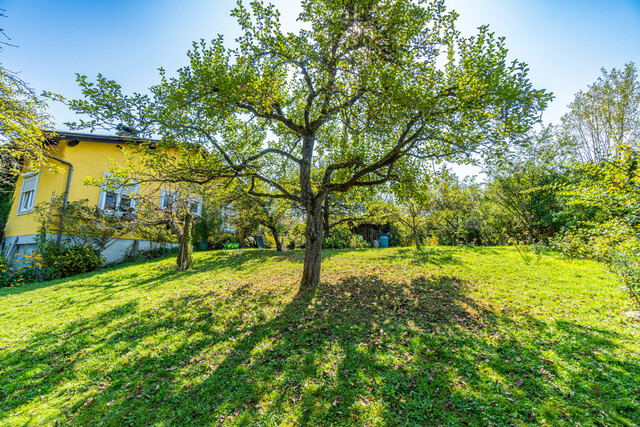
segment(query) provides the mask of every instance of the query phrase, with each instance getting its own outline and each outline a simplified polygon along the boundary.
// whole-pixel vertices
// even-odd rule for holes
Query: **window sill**
[[[30,214],[34,212],[34,211],[33,207],[31,210],[20,211],[16,213],[16,216],[18,216]]]

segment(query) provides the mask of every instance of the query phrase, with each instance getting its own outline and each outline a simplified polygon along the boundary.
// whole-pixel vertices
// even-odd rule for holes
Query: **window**
[[[194,196],[190,196],[192,197],[189,197],[189,205],[190,211],[193,215],[200,216],[202,215],[202,210],[203,202],[201,197]]]
[[[113,180],[109,180],[113,181],[102,185],[98,206],[105,214],[127,217],[126,216],[134,217],[136,210],[136,202],[135,197],[139,187],[137,183],[127,183],[130,185],[119,185]],[[104,173],[104,175],[108,180],[112,175]]]
[[[233,220],[237,218],[238,214],[237,211],[230,206],[226,206],[228,207],[221,209],[221,224],[220,231],[233,234],[237,233],[237,229],[233,225]]]
[[[32,213],[34,209],[37,189],[39,177],[39,173],[37,174],[32,173],[28,174],[22,175],[23,180],[17,210],[17,215],[23,214]]]
[[[180,199],[180,195],[178,191],[176,191],[161,189],[161,193],[159,203],[159,210],[169,210],[175,212],[180,209],[186,208],[185,203],[188,202],[188,206],[191,213],[197,216],[202,216],[202,208],[203,202],[201,197],[195,196],[188,196],[187,199]]]
[[[177,206],[176,206],[178,199],[178,192],[164,189],[161,189],[161,193],[160,197],[159,208],[162,210],[175,210]]]

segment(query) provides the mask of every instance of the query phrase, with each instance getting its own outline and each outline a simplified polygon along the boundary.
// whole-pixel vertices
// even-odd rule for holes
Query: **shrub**
[[[42,260],[44,267],[47,271],[48,279],[54,279],[68,277],[74,275],[96,270],[104,263],[105,259],[99,252],[92,248],[74,245],[75,246],[57,246],[52,242],[48,242],[41,246],[42,250]]]
[[[431,237],[427,237],[424,242],[425,246],[438,246],[438,241],[437,237],[433,236],[429,236]]]
[[[13,261],[1,255],[0,260],[0,287],[10,287],[18,285],[22,283],[22,278],[18,274],[17,269],[13,267]]]
[[[638,308],[640,308],[640,259],[633,249],[626,247],[621,247],[613,251],[610,256],[609,265],[611,270],[620,277],[623,282],[625,289]]]
[[[212,235],[209,239],[210,244],[213,249],[224,249],[225,245],[235,239],[235,242],[237,242],[237,238],[233,234],[220,232]]]
[[[369,243],[364,240],[361,236],[355,234],[346,226],[338,226],[333,229],[330,236],[323,239],[322,245],[323,249],[335,249],[358,248],[365,248],[370,247]]]
[[[48,279],[48,269],[44,267],[40,254],[36,253],[28,253],[14,256],[10,259],[4,256],[0,256],[0,287],[12,287],[24,284]]]
[[[43,232],[38,237],[36,244],[37,252],[41,265],[38,272],[41,276],[41,280],[47,280],[63,278],[95,270],[102,266],[105,261],[99,250],[92,247],[69,243],[58,245],[52,240],[48,239]]]
[[[274,249],[276,248],[276,244],[275,240],[271,234],[269,234],[265,233],[264,242],[264,244],[265,248]]]
[[[163,257],[168,255],[172,255],[177,253],[177,245],[170,246],[163,244],[152,243],[151,246],[148,250],[139,250],[135,253],[132,247],[127,250],[123,259],[113,264],[120,264],[124,263],[155,259]]]

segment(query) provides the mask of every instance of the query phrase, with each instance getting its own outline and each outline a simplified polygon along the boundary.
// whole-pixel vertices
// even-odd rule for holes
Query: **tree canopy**
[[[602,76],[585,90],[577,93],[574,100],[569,106],[570,111],[562,117],[563,140],[577,149],[578,158],[584,162],[597,162],[608,159],[616,155],[618,146],[636,143],[640,138],[640,82],[637,77],[637,70],[634,63],[630,62],[621,69],[614,68],[610,71],[602,68]]]
[[[543,90],[535,90],[528,79],[526,64],[509,60],[504,39],[495,37],[487,27],[480,27],[476,35],[464,38],[455,28],[456,13],[447,11],[443,1],[377,0],[303,1],[299,19],[302,29],[296,33],[283,33],[275,7],[255,1],[248,8],[240,2],[233,12],[244,32],[234,47],[228,47],[222,35],[209,43],[199,41],[188,54],[189,64],[172,76],[161,70],[161,81],[146,94],[124,95],[117,83],[99,75],[94,83],[79,75],[78,80],[86,98],[68,102],[71,108],[90,117],[75,124],[76,128],[113,128],[119,124],[134,130],[138,136],[160,135],[177,147],[195,143],[203,144],[211,155],[179,171],[183,180],[203,183],[223,177],[243,176],[251,181],[250,195],[289,200],[301,206],[307,215],[305,259],[302,284],[314,287],[319,282],[322,235],[322,206],[329,193],[382,184],[393,179],[398,171],[419,167],[422,162],[435,160],[468,161],[473,153],[487,154],[503,148],[513,136],[526,132],[536,121],[551,96]]]
[[[48,117],[45,113],[45,105],[32,88],[16,74],[0,63],[0,187],[5,191],[11,191],[17,175],[27,166],[31,169],[38,169],[46,165],[43,147],[45,140],[44,130],[49,126]],[[10,40],[1,28],[0,31],[0,53],[4,46],[14,47],[5,40]],[[0,17],[5,17],[2,9],[0,9]]]

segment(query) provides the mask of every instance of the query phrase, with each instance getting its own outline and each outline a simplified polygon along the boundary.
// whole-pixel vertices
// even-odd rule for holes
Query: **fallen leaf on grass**
[[[551,379],[552,375],[551,373],[547,371],[543,368],[542,367],[539,369],[539,373],[545,377],[545,378],[550,379]]]
[[[514,383],[515,386],[518,387],[522,386],[524,382],[522,379],[517,379]]]

